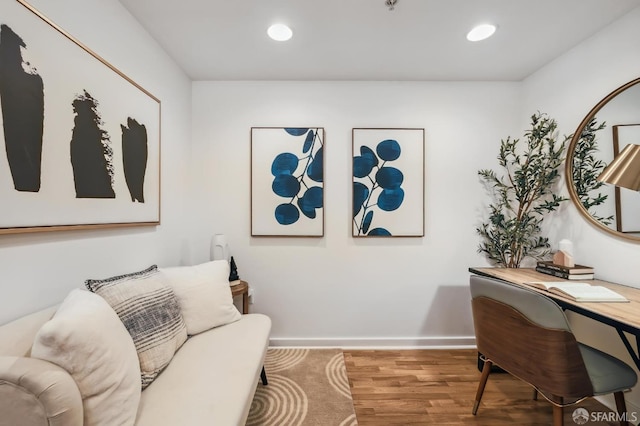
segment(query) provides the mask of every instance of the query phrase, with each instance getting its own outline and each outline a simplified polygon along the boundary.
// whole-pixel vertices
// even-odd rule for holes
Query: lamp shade
[[[229,257],[230,253],[228,244],[226,236],[223,234],[215,234],[212,239],[211,246],[211,251],[210,255],[212,260],[225,260],[229,261]]]
[[[640,191],[640,145],[628,144],[624,148],[604,170],[598,177],[597,180],[636,191]]]

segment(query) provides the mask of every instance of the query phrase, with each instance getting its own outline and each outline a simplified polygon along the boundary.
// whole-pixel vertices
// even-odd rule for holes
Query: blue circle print
[[[396,140],[388,139],[379,143],[376,148],[376,152],[380,158],[386,161],[393,161],[400,157],[401,152],[401,148],[399,144]]]
[[[272,163],[271,170],[272,175],[274,176],[283,175],[281,174],[291,175],[297,169],[299,160],[297,156],[291,153],[281,153],[275,157]]]
[[[396,189],[400,187],[402,183],[404,178],[403,174],[400,170],[393,167],[381,167],[376,174],[376,181],[381,188],[388,189]]]
[[[275,177],[272,184],[272,188],[273,192],[279,196],[284,197],[293,197],[299,193],[300,187],[300,183],[296,177],[290,175],[286,175],[282,174]]]
[[[275,208],[275,217],[278,223],[282,225],[289,225],[294,223],[298,220],[300,215],[297,207],[292,204],[287,203],[285,204],[281,204]]]

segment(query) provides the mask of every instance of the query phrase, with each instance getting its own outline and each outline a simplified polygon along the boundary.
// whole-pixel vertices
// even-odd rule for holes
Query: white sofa
[[[151,384],[142,391],[135,421],[138,426],[189,425],[241,426],[245,424],[263,365],[272,321],[263,314],[246,314],[236,321],[210,329],[189,337],[176,352],[168,365]],[[29,426],[33,425],[72,426],[83,424],[83,398],[71,374],[51,362],[30,357],[35,338],[43,325],[55,315],[56,306],[23,317],[0,327],[0,426]]]

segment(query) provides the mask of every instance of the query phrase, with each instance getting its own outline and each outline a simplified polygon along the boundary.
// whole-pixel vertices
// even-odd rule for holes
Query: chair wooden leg
[[[614,393],[615,402],[617,411],[621,418],[620,425],[623,426],[628,426],[629,424],[626,418],[626,405],[624,395],[622,391],[619,391]]]
[[[553,425],[556,426],[564,426],[564,416],[563,407],[561,406],[553,405]]]
[[[473,415],[476,415],[489,375],[491,371],[492,363],[490,360],[485,360],[480,380],[478,387],[474,404],[472,412]]]

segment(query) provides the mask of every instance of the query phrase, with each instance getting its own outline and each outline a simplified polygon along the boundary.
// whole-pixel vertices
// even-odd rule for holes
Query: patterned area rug
[[[347,377],[343,353],[338,349],[285,349],[276,348],[268,350],[265,363],[268,385],[264,386],[259,382],[248,417],[247,426],[356,426],[357,422]]]

